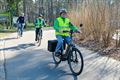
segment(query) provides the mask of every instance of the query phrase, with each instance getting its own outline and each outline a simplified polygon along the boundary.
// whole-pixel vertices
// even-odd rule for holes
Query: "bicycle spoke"
[[[41,44],[41,38],[42,40],[41,35],[42,34],[38,33],[37,38],[37,42],[38,44],[36,45],[40,46]]]
[[[55,56],[55,52],[51,53],[53,54],[53,59],[55,63],[55,64],[59,64],[61,62],[61,58]]]
[[[79,50],[77,49],[76,49],[72,51],[69,57],[69,61],[68,59],[69,63],[69,65],[71,70],[73,73],[78,75],[82,72],[83,66],[83,59],[81,54]]]

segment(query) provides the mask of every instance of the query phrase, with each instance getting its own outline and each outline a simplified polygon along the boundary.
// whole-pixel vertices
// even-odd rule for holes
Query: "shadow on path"
[[[4,50],[4,51],[8,50],[13,51],[24,49],[25,49],[35,46],[35,44],[31,43],[27,43],[29,44],[20,44],[17,46],[9,47],[2,49],[0,49],[0,50]]]
[[[5,40],[6,41],[10,40],[19,39],[16,37],[8,37],[10,38],[5,38],[0,40]]]
[[[59,67],[55,68],[55,64],[51,61],[53,61],[52,56],[50,53],[45,50],[41,49],[39,50],[23,51],[19,52],[20,54],[12,58],[7,60],[7,73],[8,77],[7,75],[7,80],[67,80],[68,77],[67,76],[71,77],[70,76],[74,78],[74,80],[78,80],[76,79],[78,78],[69,73],[65,71],[63,67]]]

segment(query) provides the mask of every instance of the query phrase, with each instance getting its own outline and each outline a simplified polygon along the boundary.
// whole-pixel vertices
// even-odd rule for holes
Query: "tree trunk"
[[[18,6],[19,2],[20,1],[16,0],[16,16],[19,16],[19,9],[18,11],[19,4]]]
[[[23,0],[23,8],[25,19],[26,23],[28,21],[27,8],[27,0]]]

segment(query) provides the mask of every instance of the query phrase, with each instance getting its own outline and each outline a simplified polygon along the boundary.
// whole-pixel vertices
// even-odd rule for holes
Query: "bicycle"
[[[17,24],[17,38],[20,38],[22,36],[21,33],[20,24]]]
[[[56,57],[55,54],[54,50],[55,52],[55,46],[53,50],[50,50],[49,48],[49,44],[48,46],[48,50],[52,52],[53,59],[55,63],[56,65],[57,63],[57,65],[61,63],[61,61],[68,61],[69,66],[71,71],[74,75],[80,75],[82,73],[84,65],[83,57],[81,52],[80,51],[73,43],[73,34],[75,32],[71,31],[63,31],[66,32],[70,32],[72,40],[72,42],[69,44],[68,45],[66,50],[64,54],[64,52],[65,51],[61,50],[61,54],[62,52],[61,57]],[[78,65],[76,68],[75,65],[76,65],[78,64]],[[66,46],[61,46],[64,47]]]
[[[17,23],[17,38],[18,38],[22,37],[23,33],[23,28],[24,30],[25,23]]]
[[[37,45],[40,46],[41,45],[42,35],[42,29],[39,29],[39,31],[37,35]]]

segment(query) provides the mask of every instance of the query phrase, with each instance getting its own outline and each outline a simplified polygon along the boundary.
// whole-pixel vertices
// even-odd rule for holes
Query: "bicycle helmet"
[[[67,10],[63,8],[59,10],[61,11],[59,12],[61,16],[62,13],[67,13]]]
[[[43,15],[41,14],[39,14],[39,17],[43,17]]]

